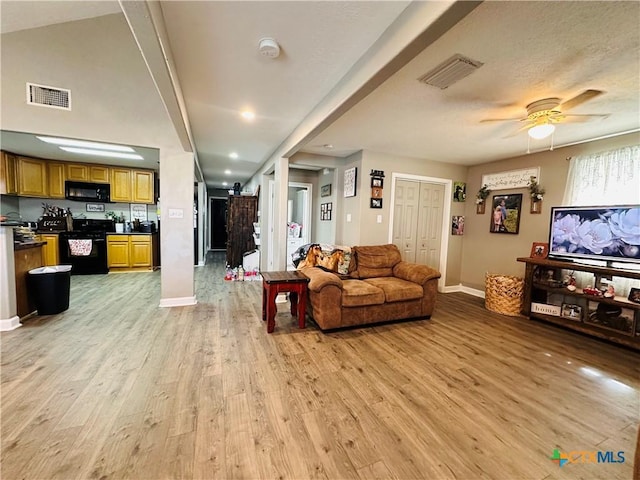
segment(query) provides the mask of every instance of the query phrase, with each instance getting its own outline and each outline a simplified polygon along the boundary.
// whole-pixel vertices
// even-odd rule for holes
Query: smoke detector
[[[280,48],[276,40],[270,37],[264,37],[259,42],[259,48],[260,54],[266,57],[271,58],[277,58],[280,53]]]

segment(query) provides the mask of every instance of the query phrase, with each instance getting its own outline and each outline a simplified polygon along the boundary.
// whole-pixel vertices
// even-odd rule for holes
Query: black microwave
[[[106,184],[70,181],[65,181],[65,198],[69,200],[83,201],[110,202],[110,185]]]

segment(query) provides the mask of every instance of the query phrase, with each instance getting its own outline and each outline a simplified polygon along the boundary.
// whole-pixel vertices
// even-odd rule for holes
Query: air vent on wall
[[[460,54],[456,54],[429,72],[418,79],[420,82],[443,89],[447,88],[456,82],[472,73],[483,65],[483,63],[464,57]]]
[[[71,110],[70,90],[61,88],[27,83],[27,104],[47,107],[67,110]]]

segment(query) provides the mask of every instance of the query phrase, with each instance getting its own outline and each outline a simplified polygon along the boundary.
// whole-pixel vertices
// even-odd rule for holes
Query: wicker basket
[[[502,314],[512,316],[517,316],[521,314],[524,286],[524,280],[517,277],[499,274],[493,274],[487,273],[485,284],[485,308],[491,311]]]

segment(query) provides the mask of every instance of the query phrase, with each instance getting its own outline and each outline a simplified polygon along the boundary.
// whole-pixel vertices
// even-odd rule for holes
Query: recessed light
[[[233,159],[237,159],[238,157],[238,153],[234,152],[231,152],[229,155],[229,157]]]
[[[323,148],[328,149],[332,149],[334,148],[332,144],[325,144],[324,143]]]
[[[228,169],[223,172],[228,175],[231,174],[231,170]]]
[[[55,137],[35,136],[40,140],[47,143],[64,146],[86,148],[122,152],[134,152],[134,149],[130,147],[121,145],[110,144],[94,142],[69,139]]]
[[[251,121],[255,119],[255,113],[251,111],[246,110],[241,113],[241,116],[246,120]]]
[[[223,187],[224,186],[227,186],[229,184],[226,182],[222,182]]]
[[[84,148],[68,147],[60,146],[59,148],[65,151],[73,153],[106,157],[115,158],[119,158],[137,160],[143,160],[143,157],[141,155],[133,153],[126,153],[113,151],[97,150]]]

